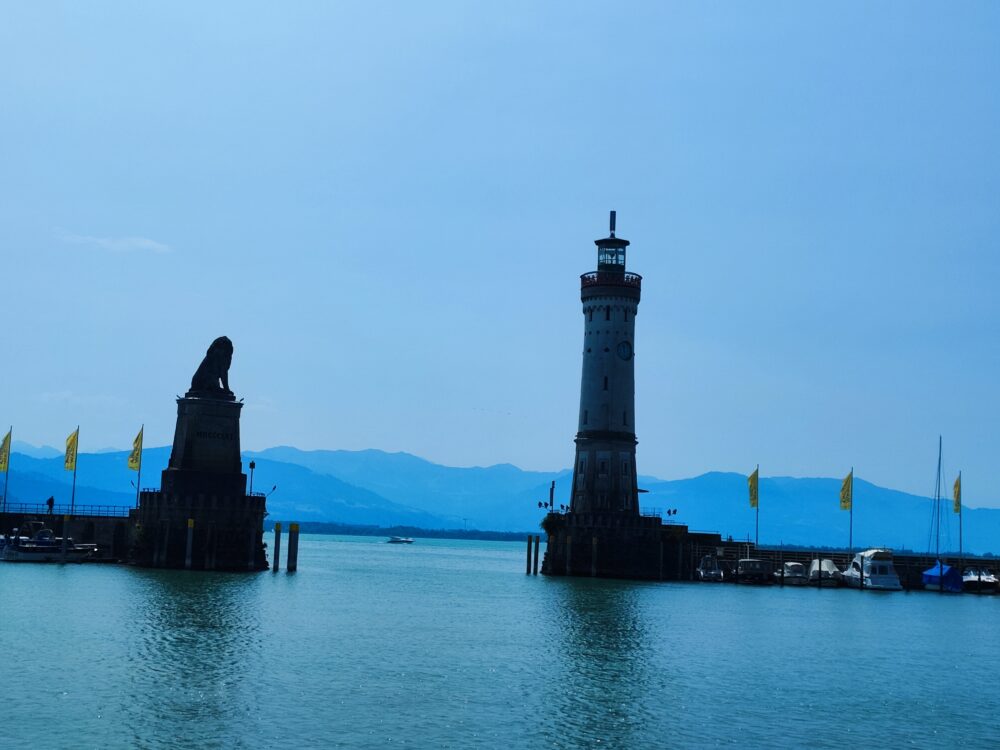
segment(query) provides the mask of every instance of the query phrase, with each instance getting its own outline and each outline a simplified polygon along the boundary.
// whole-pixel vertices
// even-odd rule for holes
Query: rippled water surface
[[[997,747],[1000,742],[1000,641],[1000,597],[637,583],[525,577],[522,545],[421,539],[411,546],[389,545],[374,537],[304,537],[298,574],[191,574],[94,565],[0,565],[0,748],[352,747],[552,748],[741,747]]]

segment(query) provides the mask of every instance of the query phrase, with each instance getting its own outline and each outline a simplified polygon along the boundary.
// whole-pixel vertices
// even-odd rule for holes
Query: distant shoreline
[[[500,532],[471,529],[430,529],[408,526],[399,526],[383,527],[368,525],[345,524],[332,522],[299,522],[301,533],[333,535],[344,535],[386,537],[392,536],[471,540],[524,542],[529,534],[541,534],[541,531]],[[275,521],[267,520],[265,524],[265,532],[273,531]],[[284,531],[287,531],[287,522],[283,522]]]

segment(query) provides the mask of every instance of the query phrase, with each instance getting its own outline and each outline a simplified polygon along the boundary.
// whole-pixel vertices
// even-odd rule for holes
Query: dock
[[[68,536],[78,543],[97,544],[97,553],[89,560],[93,562],[119,562],[127,560],[131,544],[130,508],[111,505],[67,505],[55,504],[50,513],[48,504],[8,503],[5,511],[0,513],[0,528],[5,534],[14,528],[24,528],[29,520],[41,522],[58,536]]]

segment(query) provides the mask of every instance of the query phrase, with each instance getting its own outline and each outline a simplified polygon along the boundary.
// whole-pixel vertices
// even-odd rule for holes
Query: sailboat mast
[[[964,575],[964,556],[962,532],[962,518],[963,512],[961,500],[961,470],[958,476],[958,489],[956,501],[958,506],[959,524],[959,572]]]
[[[942,443],[942,438],[939,434],[939,451],[937,469],[935,496],[936,542],[936,555],[939,577],[939,592],[943,592],[943,566],[940,555],[940,547],[941,499],[940,495],[941,483]]]

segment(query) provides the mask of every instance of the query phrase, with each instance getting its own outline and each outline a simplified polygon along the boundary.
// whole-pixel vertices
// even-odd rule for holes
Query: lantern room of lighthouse
[[[570,508],[572,513],[639,515],[635,454],[636,449],[634,395],[635,319],[641,294],[641,276],[626,271],[626,249],[631,243],[616,236],[616,212],[611,210],[609,236],[595,241],[597,248],[597,270],[581,275],[581,297],[584,320],[583,358],[578,429]]]

